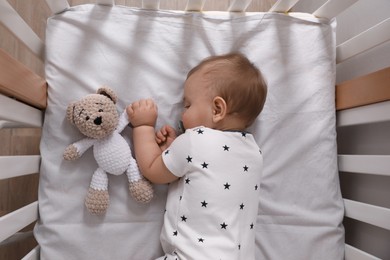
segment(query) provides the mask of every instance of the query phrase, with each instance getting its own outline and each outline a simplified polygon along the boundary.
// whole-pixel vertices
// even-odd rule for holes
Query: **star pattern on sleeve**
[[[188,163],[191,163],[193,158],[188,155],[186,159]]]
[[[225,189],[229,190],[231,185],[227,182],[224,184],[224,189],[227,190]]]
[[[249,167],[246,165],[244,167],[243,166],[244,172],[248,172]]]
[[[230,147],[226,145],[223,146],[224,151],[229,151]]]
[[[201,202],[201,207],[203,207],[207,208],[208,203],[204,200],[205,201]]]
[[[197,131],[198,134],[203,134],[204,132],[205,131],[199,128]]]
[[[204,161],[201,165],[203,169],[205,168],[209,168],[208,167],[209,164],[205,162]]]

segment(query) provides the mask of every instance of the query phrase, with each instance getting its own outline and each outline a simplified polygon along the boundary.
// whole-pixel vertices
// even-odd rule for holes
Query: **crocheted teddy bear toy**
[[[67,120],[77,127],[80,132],[87,137],[70,145],[66,148],[63,157],[67,160],[77,160],[88,148],[93,147],[93,154],[98,166],[93,174],[89,189],[84,203],[91,214],[104,214],[109,204],[108,181],[108,177],[107,173],[115,175],[126,173],[129,183],[129,189],[130,193],[135,200],[142,203],[150,202],[153,196],[153,189],[151,183],[140,174],[136,161],[132,156],[130,147],[120,133],[129,123],[126,110],[119,116],[116,106],[117,97],[113,90],[107,87],[103,87],[98,89],[96,94],[91,94],[86,96],[80,100],[69,104],[67,108]]]

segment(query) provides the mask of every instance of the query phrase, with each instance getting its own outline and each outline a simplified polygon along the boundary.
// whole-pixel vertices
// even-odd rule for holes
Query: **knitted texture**
[[[147,203],[151,201],[153,197],[153,192],[152,187],[150,182],[144,179],[140,179],[139,181],[131,182],[130,182],[129,186],[129,190],[132,197],[137,201],[141,203]]]
[[[109,194],[107,190],[97,190],[90,188],[89,188],[85,201],[85,205],[87,209],[88,209],[90,213],[98,215],[105,213],[107,208],[108,208],[109,202]]]

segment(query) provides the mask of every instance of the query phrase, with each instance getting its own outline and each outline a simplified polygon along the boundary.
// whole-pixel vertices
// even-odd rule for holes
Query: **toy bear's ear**
[[[114,91],[110,88],[106,86],[104,86],[102,87],[97,90],[97,94],[100,94],[105,96],[111,99],[115,105],[117,102],[117,96]]]
[[[66,115],[67,120],[71,123],[74,124],[74,111],[76,104],[77,103],[73,102],[69,104],[67,108]]]

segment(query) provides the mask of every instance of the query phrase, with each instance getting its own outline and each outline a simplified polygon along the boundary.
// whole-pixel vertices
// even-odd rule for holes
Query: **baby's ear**
[[[102,87],[97,90],[97,94],[100,94],[105,96],[111,99],[115,105],[117,102],[117,96],[114,91],[110,88],[106,86],[104,86]]]
[[[213,99],[213,119],[214,123],[216,123],[225,118],[227,111],[227,105],[225,101],[222,97],[218,96]]]
[[[67,108],[66,114],[66,118],[70,123],[74,125],[74,111],[76,104],[77,103],[73,102],[69,104]]]

